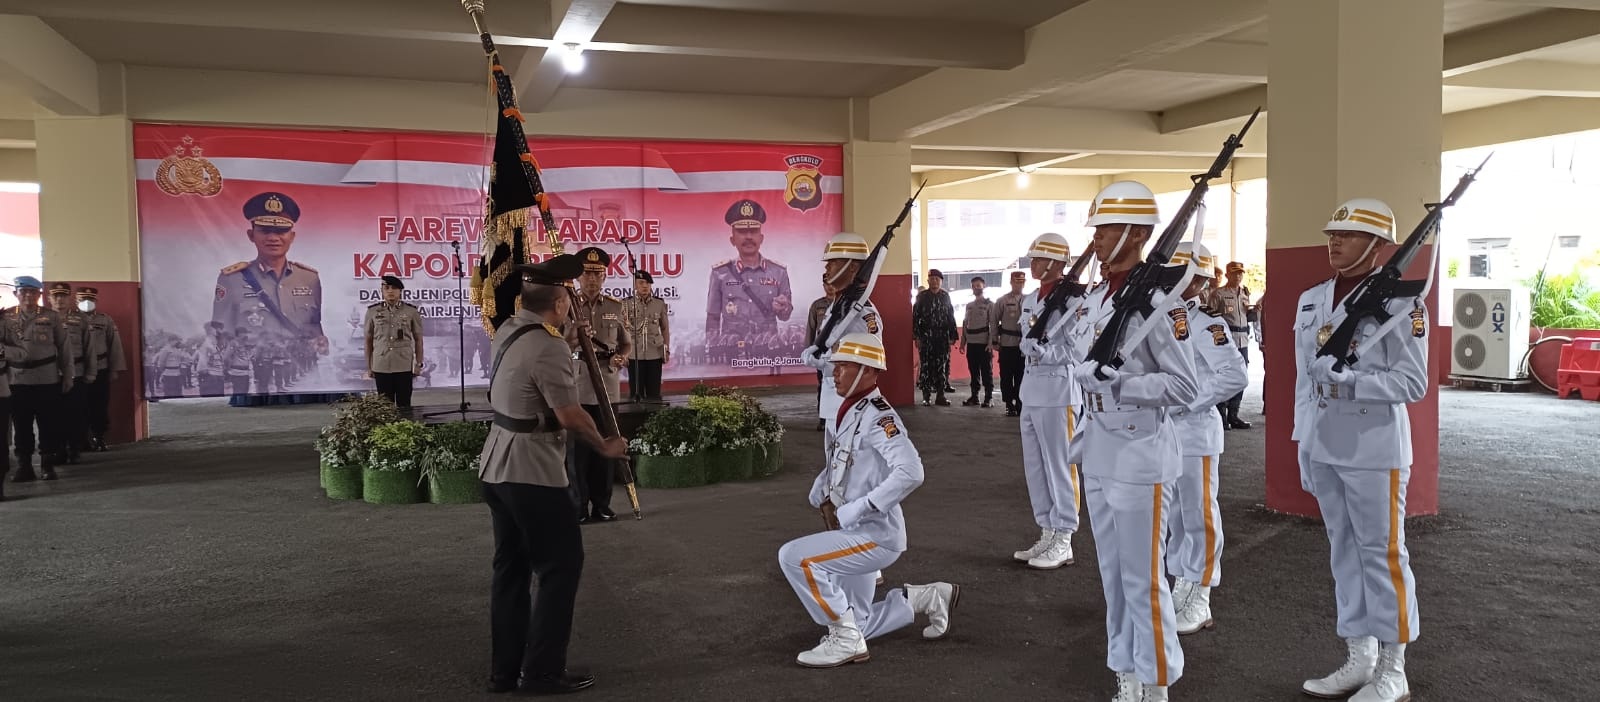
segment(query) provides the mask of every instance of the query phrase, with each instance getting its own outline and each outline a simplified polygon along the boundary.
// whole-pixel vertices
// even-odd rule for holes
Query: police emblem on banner
[[[822,158],[810,155],[793,155],[784,158],[789,170],[786,175],[787,182],[785,197],[787,204],[795,210],[805,211],[818,207],[822,202],[820,167],[822,163]]]
[[[174,197],[191,194],[207,197],[218,195],[223,187],[223,180],[219,170],[212,162],[202,157],[202,148],[194,144],[192,137],[184,136],[181,144],[157,166],[154,181],[163,192]]]

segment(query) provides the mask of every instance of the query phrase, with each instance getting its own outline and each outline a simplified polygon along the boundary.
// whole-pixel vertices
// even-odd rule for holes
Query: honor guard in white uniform
[[[1352,343],[1359,345],[1380,334],[1379,340],[1351,366],[1334,369],[1335,357],[1317,357],[1318,350],[1345,320],[1344,298],[1375,269],[1379,251],[1395,241],[1394,214],[1383,201],[1361,197],[1342,204],[1326,225],[1330,263],[1338,275],[1301,294],[1294,328],[1297,377],[1293,439],[1298,442],[1302,487],[1317,498],[1329,540],[1337,608],[1337,634],[1347,641],[1347,660],[1335,673],[1303,684],[1306,694],[1327,698],[1350,697],[1357,702],[1393,702],[1410,698],[1404,665],[1405,647],[1420,635],[1415,584],[1405,540],[1406,492],[1413,458],[1407,404],[1421,400],[1427,393],[1428,314],[1420,298],[1395,298],[1386,309],[1394,317],[1387,329],[1373,320],[1363,321]]]
[[[871,248],[860,234],[840,233],[830,238],[822,255],[824,263],[823,284],[831,299],[845,291],[869,255]],[[836,428],[842,400],[835,390],[830,352],[825,349],[819,359],[814,352],[819,346],[814,345],[802,353],[802,361],[823,373],[819,402],[819,418],[825,422],[825,446],[831,442]],[[883,331],[880,315],[868,300],[859,314],[837,324],[831,334],[835,340],[852,333],[865,333],[881,338]],[[819,322],[818,329],[826,327],[833,314],[831,308]],[[831,348],[831,340],[812,340],[824,349]]]
[[[1028,334],[1035,325],[1046,324],[1045,341],[1024,337],[1019,346],[1026,364],[1019,392],[1022,407],[1020,424],[1025,477],[1035,520],[1041,531],[1038,541],[1030,548],[1013,553],[1013,558],[1035,569],[1053,569],[1074,563],[1071,538],[1079,526],[1080,498],[1078,466],[1068,460],[1069,445],[1076,429],[1079,394],[1071,375],[1075,353],[1072,348],[1071,321],[1061,319],[1073,313],[1081,300],[1070,300],[1066,308],[1044,318],[1044,300],[1061,280],[1071,258],[1066,238],[1052,232],[1037,236],[1028,251],[1033,277],[1042,283],[1036,293],[1022,297],[1021,323]]]
[[[901,504],[924,480],[923,464],[900,419],[876,386],[879,374],[886,369],[886,353],[879,336],[854,332],[843,337],[830,354],[837,391],[845,403],[828,465],[817,475],[808,498],[811,506],[821,510],[827,530],[790,541],[779,549],[780,567],[814,621],[829,630],[816,647],[798,654],[797,662],[805,667],[825,668],[869,660],[866,641],[914,623],[917,614],[926,614],[930,623],[923,631],[924,639],[941,639],[949,630],[950,614],[959,601],[959,586],[942,582],[891,589],[882,600],[873,601],[875,574],[895,562],[907,548],[906,526]]]
[[[1084,468],[1084,494],[1090,516],[1107,607],[1108,667],[1118,675],[1117,702],[1167,701],[1168,687],[1182,675],[1184,659],[1178,639],[1172,598],[1162,565],[1166,524],[1182,460],[1174,414],[1199,398],[1186,309],[1174,295],[1148,318],[1133,314],[1125,333],[1132,335],[1147,322],[1158,325],[1131,349],[1124,351],[1121,369],[1102,367],[1087,359],[1073,370],[1082,392],[1084,425],[1072,448]],[[1136,265],[1158,219],[1154,195],[1140,183],[1124,181],[1110,184],[1095,198],[1087,224],[1095,229],[1092,245],[1106,278],[1089,293],[1083,317],[1074,332],[1074,347],[1087,353],[1114,313],[1113,297]]]
[[[1223,430],[1216,405],[1244,388],[1248,381],[1244,361],[1231,340],[1227,322],[1202,302],[1204,289],[1212,284],[1216,259],[1205,246],[1182,242],[1168,263],[1174,266],[1189,266],[1195,275],[1183,296],[1191,333],[1189,341],[1193,353],[1200,398],[1174,413],[1182,452],[1182,470],[1172,495],[1176,508],[1171,511],[1168,537],[1168,570],[1174,577],[1173,599],[1179,635],[1191,634],[1214,625],[1210,605],[1210,590],[1221,582],[1220,558],[1224,541],[1220,509],[1218,503],[1218,465],[1224,446]]]

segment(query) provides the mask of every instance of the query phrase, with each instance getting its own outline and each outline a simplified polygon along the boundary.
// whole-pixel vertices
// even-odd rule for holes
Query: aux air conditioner
[[[1482,286],[1456,289],[1453,296],[1452,359],[1452,375],[1474,378],[1520,380],[1526,377],[1520,365],[1529,345],[1531,302],[1530,292],[1521,286]]]

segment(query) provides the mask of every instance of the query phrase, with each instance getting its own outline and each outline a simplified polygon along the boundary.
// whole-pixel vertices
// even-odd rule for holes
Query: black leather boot
[[[12,483],[32,482],[37,479],[32,466],[32,459],[31,455],[25,456],[17,455],[18,463],[17,472],[12,477]]]

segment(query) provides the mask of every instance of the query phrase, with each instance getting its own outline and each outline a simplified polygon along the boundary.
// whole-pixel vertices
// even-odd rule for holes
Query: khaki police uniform
[[[1174,604],[1162,566],[1165,537],[1175,484],[1182,471],[1181,449],[1174,414],[1200,398],[1192,349],[1187,343],[1192,331],[1183,302],[1174,300],[1155,308],[1157,327],[1124,355],[1124,364],[1108,382],[1095,379],[1096,363],[1082,362],[1073,374],[1083,392],[1084,423],[1072,449],[1084,468],[1084,496],[1092,524],[1107,611],[1108,667],[1119,674],[1132,674],[1145,686],[1167,687],[1182,677],[1184,658],[1177,636]],[[1114,289],[1104,280],[1091,290],[1073,332],[1076,348],[1086,354],[1112,317]],[[1131,334],[1147,322],[1145,316],[1134,314],[1126,331]]]
[[[980,383],[985,392],[982,406],[989,407],[993,393],[993,363],[990,346],[999,336],[997,308],[993,301],[982,297],[977,297],[965,307],[961,335],[966,348],[967,366],[969,371],[971,395],[965,405],[979,404],[977,399]]]
[[[119,330],[113,318],[104,312],[95,311],[87,313],[87,330],[86,353],[92,357],[94,373],[88,384],[88,428],[92,444],[96,450],[105,451],[104,437],[109,428],[110,420],[109,414],[111,374],[127,372],[127,362]],[[98,294],[96,289],[85,287],[78,290],[78,300],[96,300]]]
[[[63,392],[70,391],[76,360],[76,350],[69,342],[59,314],[55,311],[41,307],[25,310],[19,306],[0,314],[0,343],[22,350],[14,358],[8,353],[12,376],[12,417],[15,440],[14,452],[20,461],[14,483],[34,479],[31,456],[37,448],[40,455],[40,465],[46,479],[54,479],[54,466],[64,457],[54,453],[60,444],[60,410]]]
[[[88,380],[97,374],[96,360],[88,348],[88,316],[74,307],[56,310],[60,318],[67,345],[73,350],[74,362],[72,374],[73,382],[71,389],[62,393],[59,418],[61,430],[57,437],[57,445],[51,450],[69,463],[77,463],[80,454],[87,444],[88,416]],[[70,294],[71,287],[52,288],[53,295],[63,288]]]
[[[228,359],[225,347],[220,336],[213,332],[198,349],[197,362],[198,382],[200,396],[209,397],[225,395],[228,370]]]
[[[1022,338],[1022,307],[1025,293],[1008,292],[995,301],[996,331],[996,340],[998,344],[999,385],[1002,399],[1010,414],[1020,413],[1021,405],[1018,394],[1025,367],[1025,363],[1019,348]]]
[[[629,361],[630,396],[632,400],[659,400],[661,396],[662,369],[668,352],[667,341],[669,311],[666,302],[653,294],[647,298],[631,297],[623,301],[623,313],[631,325],[630,332],[633,343],[633,351]]]
[[[589,324],[597,362],[609,403],[614,405],[620,401],[620,374],[611,362],[615,356],[630,357],[633,351],[630,323],[621,300],[602,293],[590,298],[579,293],[573,307],[574,318]],[[580,507],[587,505],[591,508],[580,518],[607,521],[616,517],[609,506],[615,479],[615,463],[584,442],[569,437],[568,445],[574,472],[577,477],[576,492]],[[579,357],[573,362],[577,365],[578,401],[597,426],[603,426],[602,412],[587,363]],[[604,272],[610,264],[609,254],[596,247],[588,247],[576,252],[585,273]],[[566,332],[570,350],[579,350],[578,325],[574,324]]]
[[[1230,337],[1244,361],[1249,364],[1250,316],[1251,293],[1248,288],[1225,286],[1211,290],[1208,306],[1215,310],[1228,327]],[[1223,399],[1219,406],[1223,421],[1230,428],[1249,428],[1251,424],[1240,419],[1238,415],[1244,392],[1242,388],[1237,394]]]
[[[21,346],[7,344],[0,340],[0,500],[4,500],[4,484],[11,467],[10,443],[11,409],[11,371],[10,358],[21,358],[25,351]],[[0,319],[4,316],[7,310],[0,309]]]
[[[314,347],[319,354],[327,354],[328,344],[322,325],[322,286],[316,269],[302,263],[286,260],[277,264],[258,258],[252,261],[242,261],[222,269],[217,277],[211,322],[222,323],[225,333],[234,334],[241,328],[247,328],[262,341],[285,340]],[[263,192],[248,200],[243,207],[244,217],[255,231],[291,234],[300,215],[298,205],[284,193]],[[268,388],[262,387],[257,390],[265,393]]]
[[[760,333],[776,330],[778,321],[788,321],[793,313],[792,289],[787,268],[779,263],[762,257],[749,267],[738,259],[719,261],[710,271],[707,292],[705,333],[709,339],[716,335],[746,340]],[[753,200],[744,199],[734,202],[725,213],[725,222],[734,232],[759,230],[768,218],[764,208]]]
[[[384,302],[369,305],[363,321],[363,328],[368,350],[368,367],[374,378],[378,393],[393,400],[401,408],[410,408],[414,376],[420,361],[418,354],[419,342],[423,337],[422,317],[418,308],[408,302]]]

